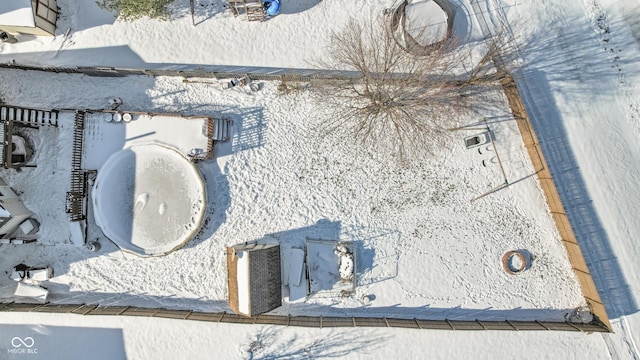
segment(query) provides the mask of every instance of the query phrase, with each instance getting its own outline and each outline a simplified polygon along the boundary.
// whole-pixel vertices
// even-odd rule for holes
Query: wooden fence
[[[225,79],[246,77],[252,80],[274,81],[278,80],[291,81],[308,81],[314,79],[356,79],[360,77],[359,73],[354,71],[345,71],[313,69],[304,69],[282,68],[235,66],[228,66],[206,65],[201,66],[187,65],[176,65],[169,69],[139,69],[104,67],[86,67],[78,66],[64,67],[36,66],[0,63],[0,68],[39,71],[58,73],[83,74],[96,77],[124,77],[132,75],[143,75],[152,77],[161,76],[175,76],[185,78],[202,78]]]
[[[608,317],[583,256],[581,249],[573,231],[551,174],[524,106],[515,82],[512,76],[508,75],[502,81],[504,90],[521,133],[522,138],[542,188],[556,226],[560,234],[561,240],[567,252],[572,268],[575,273],[580,284],[585,299],[594,317],[610,330],[611,328]]]
[[[109,306],[66,304],[35,304],[5,303],[0,305],[0,312],[38,312],[86,315],[137,316],[173,319],[202,321],[220,323],[254,324],[322,328],[351,327],[375,327],[444,330],[465,330],[469,331],[490,330],[525,331],[565,331],[590,333],[595,332],[608,332],[609,330],[605,325],[597,321],[590,323],[552,322],[546,321],[525,321],[505,320],[501,321],[459,320],[436,320],[381,317],[341,317],[272,315],[264,314],[251,317],[246,317],[226,312],[214,313],[185,310],[175,310],[151,308],[143,308],[127,306]]]

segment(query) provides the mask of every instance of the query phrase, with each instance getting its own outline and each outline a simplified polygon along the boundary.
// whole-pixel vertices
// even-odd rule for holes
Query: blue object
[[[270,16],[274,16],[278,14],[279,13],[280,5],[280,0],[272,0],[270,1],[265,1],[263,2],[266,10],[266,14]]]

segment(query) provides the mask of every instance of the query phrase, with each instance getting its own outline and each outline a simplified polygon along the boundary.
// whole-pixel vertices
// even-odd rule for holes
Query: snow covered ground
[[[518,132],[502,94],[495,92],[491,99],[497,106],[485,114],[495,140],[467,150],[463,138],[484,132],[485,123],[474,115],[462,121],[473,129],[456,131],[454,141],[425,161],[401,168],[389,154],[370,154],[344,136],[319,137],[318,127],[328,113],[307,92],[280,96],[274,83],[265,83],[261,91],[248,93],[234,89],[222,91],[219,84],[183,83],[181,78],[159,77],[150,85],[145,77],[107,78],[88,93],[85,80],[95,80],[87,76],[4,70],[5,78],[15,84],[4,96],[8,103],[29,106],[27,99],[39,99],[38,107],[105,107],[112,96],[123,98],[122,111],[178,111],[200,115],[226,115],[234,121],[232,140],[216,147],[217,160],[198,163],[210,195],[204,229],[185,248],[158,259],[142,259],[117,251],[90,221],[89,239],[100,238],[105,248],[96,254],[67,245],[69,234],[64,225],[45,237],[51,246],[28,245],[2,251],[3,267],[8,270],[18,262],[52,264],[57,275],[52,281],[50,299],[55,302],[73,302],[81,299],[102,304],[176,307],[203,310],[227,310],[224,247],[233,244],[265,238],[278,240],[283,250],[304,247],[306,238],[355,242],[358,264],[356,292],[352,298],[317,297],[275,310],[285,314],[358,314],[442,318],[503,318],[508,310],[510,318],[563,320],[565,315],[585,304],[552,222]],[[49,202],[47,198],[33,198],[23,187],[37,179],[46,178],[38,166],[8,177],[9,184],[24,192],[25,201],[42,218],[63,212],[62,203]],[[101,160],[100,151],[113,153],[113,143],[123,147],[122,134],[88,128],[86,157]],[[502,269],[501,258],[507,250],[526,249],[536,257],[531,269],[518,276],[507,275]],[[70,144],[66,130],[71,124],[72,116],[62,116],[58,137],[36,132],[32,136],[46,135],[42,142]],[[505,174],[511,186],[474,201],[470,201],[503,183]],[[62,177],[56,192],[64,194],[68,189],[68,177]],[[375,301],[363,307],[361,296],[375,294]],[[61,169],[70,169],[70,156],[67,161],[59,159]],[[137,122],[110,124],[104,126],[138,126]],[[0,280],[10,294],[12,280]],[[36,159],[38,164],[48,161],[46,152]],[[99,146],[98,138],[110,146]],[[503,176],[497,157],[506,171]]]
[[[223,9],[221,0],[195,0],[208,6],[197,6],[196,26],[193,27],[188,0],[177,0],[172,4],[173,14],[171,22],[139,21],[131,23],[115,21],[113,15],[100,9],[94,1],[60,0],[57,5],[63,10],[57,25],[58,36],[52,39],[40,37],[16,46],[5,44],[0,58],[22,64],[45,64],[64,66],[101,66],[139,68],[171,68],[182,65],[233,65],[308,68],[310,61],[320,59],[324,51],[323,45],[329,43],[330,29],[337,29],[346,23],[348,16],[368,17],[373,14],[378,15],[394,1],[387,0],[352,0],[347,4],[337,1],[305,0],[290,1],[283,4],[279,16],[264,22],[248,22],[243,15],[235,19],[230,10]],[[326,19],[331,19],[331,27],[327,27]],[[69,28],[69,36],[63,36]]]
[[[519,73],[532,119],[562,196],[589,267],[616,332],[624,339],[622,343],[605,335],[604,339],[612,357],[639,357],[637,345],[639,331],[638,302],[640,283],[638,276],[638,251],[633,239],[639,228],[632,214],[637,214],[640,194],[635,185],[640,170],[638,154],[640,93],[637,86],[640,75],[639,49],[637,39],[637,4],[632,1],[606,1],[586,0],[577,2],[550,2],[545,5],[495,1],[487,3],[489,16],[495,24],[511,24],[506,29],[520,39],[519,51],[526,65]]]
[[[210,204],[210,220],[201,237],[164,262],[134,263],[106,245],[99,257],[88,257],[86,250],[63,245],[65,230],[54,227],[65,220],[65,213],[51,212],[40,236],[58,240],[51,251],[44,247],[15,249],[11,256],[49,259],[64,272],[57,280],[60,292],[96,301],[110,293],[108,303],[151,301],[161,306],[224,308],[224,284],[202,289],[225,270],[215,249],[227,243],[254,240],[269,234],[292,246],[308,234],[361,241],[363,252],[374,250],[360,291],[377,295],[369,308],[401,305],[481,309],[491,317],[491,309],[577,307],[576,299],[556,299],[553,286],[566,290],[567,260],[554,258],[562,252],[555,233],[534,231],[552,228],[548,216],[537,213],[543,200],[530,178],[471,204],[469,199],[502,181],[496,167],[479,167],[480,154],[465,150],[460,140],[429,163],[398,173],[380,162],[381,155],[363,154],[347,141],[320,139],[310,135],[307,125],[316,122],[312,100],[301,94],[291,97],[277,97],[274,83],[252,96],[238,92],[219,93],[212,85],[185,86],[176,79],[138,77],[112,79],[1,71],[9,86],[2,89],[2,98],[10,104],[44,107],[104,107],[110,96],[122,94],[128,110],[234,114],[236,135],[230,148],[219,147],[220,161],[201,168],[208,185],[220,195]],[[468,1],[456,3],[468,22],[468,37],[479,32],[475,16],[486,16],[493,28],[509,24],[518,41],[524,67],[519,74],[532,118],[580,241],[586,244],[585,254],[617,334],[443,333],[371,330],[385,346],[352,349],[340,355],[384,357],[386,350],[407,358],[422,357],[425,343],[436,357],[490,354],[490,358],[514,358],[514,352],[540,358],[637,358],[639,273],[634,235],[640,230],[634,218],[640,194],[634,182],[640,172],[638,141],[638,40],[637,5],[632,1],[595,0],[530,2],[490,0],[478,2],[484,11],[478,15]],[[329,35],[322,26],[328,17],[332,28],[339,29],[349,15],[379,14],[390,1],[284,1],[282,14],[264,23],[250,23],[220,11],[192,27],[186,1],[176,2],[177,15],[171,23],[142,20],[130,24],[117,21],[97,9],[93,2],[60,1],[59,6],[67,9],[59,23],[59,35],[54,38],[24,38],[16,45],[3,44],[0,61],[58,66],[81,65],[164,68],[210,64],[287,67],[308,67],[308,60],[321,56]],[[211,338],[233,331],[247,332],[249,338],[291,339],[291,343],[263,345],[261,351],[282,353],[291,348],[304,350],[304,342],[321,343],[325,333],[304,329],[287,330],[175,322],[153,319],[108,319],[92,322],[78,316],[5,314],[2,322],[123,328],[129,357],[145,357],[145,345],[159,343],[128,329],[154,323],[167,339],[177,338],[171,331],[178,328],[195,335],[189,352],[195,358]],[[57,130],[58,142],[40,140],[39,170],[47,172],[47,184],[28,184],[17,173],[5,179],[53,201],[64,195],[54,185],[66,190],[70,157],[70,127]],[[499,255],[519,245],[512,235],[519,232],[546,255],[539,264],[554,264],[559,281],[534,283],[531,292],[547,294],[535,301],[520,281],[530,275],[533,282],[536,268],[515,278],[500,272]],[[508,178],[519,179],[531,171],[512,141],[496,145],[501,157],[508,157]],[[247,356],[250,340],[238,350],[238,341],[228,340],[222,346],[230,356]],[[496,242],[440,242],[443,233],[446,239],[477,237]],[[422,207],[439,208],[438,200],[457,206],[425,214]],[[509,120],[496,124],[498,135],[510,134]],[[419,263],[437,267],[433,273],[416,273]],[[309,312],[309,306],[295,303],[283,310]],[[441,246],[451,258],[440,258],[432,250]],[[195,252],[211,256],[190,264]],[[332,307],[354,309],[356,304],[337,303]],[[430,188],[414,185],[420,177],[425,179]],[[113,280],[116,266],[126,277]],[[454,309],[445,311],[443,317],[461,314]],[[445,276],[445,281],[428,280],[431,275]],[[390,182],[374,182],[374,176],[389,178]],[[469,269],[487,269],[488,273],[470,273]],[[342,334],[340,330],[329,330],[331,337]],[[514,137],[496,135],[497,142]],[[280,330],[279,336],[259,335]],[[504,348],[510,341],[522,347]],[[36,210],[38,203],[24,202]],[[8,262],[3,248],[3,267]],[[442,290],[455,290],[443,297]],[[302,202],[312,195],[313,203]]]
[[[10,348],[10,339],[15,336],[32,336],[39,355],[29,355],[29,359],[68,360],[70,354],[78,354],[73,359],[89,358],[103,360],[126,359],[178,359],[187,358],[195,360],[216,358],[223,359],[320,359],[324,358],[355,359],[510,359],[523,357],[537,359],[605,359],[610,356],[599,335],[588,335],[581,333],[510,331],[486,332],[443,331],[367,328],[331,328],[317,329],[252,325],[216,324],[202,322],[135,317],[91,316],[32,313],[3,313],[0,330],[0,349]],[[23,359],[27,355],[17,355],[8,359]],[[14,324],[29,324],[20,327]]]

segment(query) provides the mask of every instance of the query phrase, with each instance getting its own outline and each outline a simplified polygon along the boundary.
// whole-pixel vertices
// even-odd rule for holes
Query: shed
[[[253,316],[273,310],[282,304],[280,248],[278,244],[267,244],[247,243],[227,247],[229,306],[235,313],[246,316]]]
[[[29,34],[44,36],[55,36],[56,22],[58,15],[58,9],[56,0],[4,0],[0,2],[0,30],[14,34],[18,33]]]

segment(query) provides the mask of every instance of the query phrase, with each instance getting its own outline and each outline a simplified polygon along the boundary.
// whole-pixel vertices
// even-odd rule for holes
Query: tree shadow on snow
[[[285,328],[272,326],[268,326],[260,329],[246,341],[242,349],[244,359],[304,359],[327,358],[340,358],[365,350],[367,354],[383,345],[385,338],[375,334],[370,330],[361,330],[357,331],[336,329],[328,330],[312,329],[308,331],[310,337],[303,337],[289,331]]]
[[[514,24],[503,29],[497,30],[498,44],[501,60],[514,74],[517,79],[524,80],[529,72],[536,69],[543,70],[547,75],[546,81],[550,84],[561,81],[575,81],[577,85],[593,84],[600,85],[603,77],[617,77],[620,70],[626,64],[635,62],[635,59],[626,59],[616,55],[622,50],[616,48],[610,41],[607,28],[586,32],[579,27],[568,28],[561,25],[555,28],[547,29],[543,32],[524,35],[520,33],[520,25]],[[570,87],[566,86],[562,90],[563,94],[569,94],[578,101],[588,101],[589,93],[584,91],[581,86]],[[610,87],[598,86],[599,93],[604,96],[617,90]],[[577,20],[569,19],[564,24],[584,23],[584,26],[591,27],[586,18]],[[624,23],[617,22],[611,26],[624,26]]]

